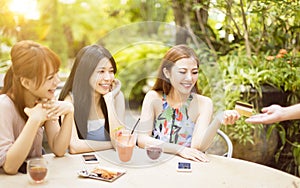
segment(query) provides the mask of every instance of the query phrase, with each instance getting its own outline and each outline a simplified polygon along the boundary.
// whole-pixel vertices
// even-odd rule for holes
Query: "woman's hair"
[[[193,49],[185,45],[181,44],[182,45],[178,45],[174,46],[168,50],[163,58],[160,66],[158,70],[158,76],[154,85],[152,89],[156,91],[161,91],[167,95],[168,95],[172,87],[172,86],[168,78],[167,79],[164,73],[163,70],[165,68],[169,71],[171,71],[171,69],[178,60],[185,58],[190,58],[194,59],[197,63],[197,67],[199,68],[200,61],[199,60]],[[196,82],[192,90],[192,92],[200,93],[197,86],[197,82]]]
[[[116,64],[114,59],[108,50],[103,47],[99,45],[91,45],[85,47],[80,50],[76,56],[71,72],[60,94],[59,100],[64,100],[67,95],[72,91],[74,106],[74,117],[77,129],[78,134],[80,138],[86,138],[87,132],[87,125],[88,117],[92,100],[91,87],[89,83],[90,78],[98,64],[103,58],[109,59],[113,67],[115,74],[117,70]],[[105,129],[109,134],[109,124],[106,104],[102,95],[101,94],[100,101],[100,105],[105,118]]]
[[[61,62],[59,58],[53,51],[48,48],[37,43],[29,40],[25,40],[16,43],[11,50],[11,60],[12,64],[6,73],[4,80],[4,85],[1,94],[7,94],[11,98],[15,105],[18,111],[22,118],[26,121],[28,118],[24,111],[25,106],[24,97],[24,91],[26,90],[21,83],[20,78],[27,78],[35,81],[36,87],[37,89],[44,83],[46,78],[50,74],[50,71],[54,69],[55,72],[58,72]]]

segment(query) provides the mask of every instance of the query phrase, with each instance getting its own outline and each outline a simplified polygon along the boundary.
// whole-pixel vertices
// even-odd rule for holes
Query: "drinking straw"
[[[132,135],[136,127],[140,120],[140,119],[139,117],[133,128],[131,132],[131,136]]]
[[[132,135],[133,134],[136,127],[140,120],[140,119],[139,117],[137,121],[134,126],[135,127],[133,127],[129,137],[128,140],[127,145],[131,139]]]

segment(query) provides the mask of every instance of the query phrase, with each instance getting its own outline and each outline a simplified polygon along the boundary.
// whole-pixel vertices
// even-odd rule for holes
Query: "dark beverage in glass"
[[[145,144],[145,148],[147,155],[151,160],[156,161],[160,158],[163,152],[163,143],[161,142],[149,142]]]
[[[150,159],[155,160],[156,160],[161,156],[162,152],[162,148],[157,146],[148,146],[146,149],[147,154]]]
[[[45,181],[48,171],[47,165],[47,161],[43,158],[42,157],[40,158],[34,158],[27,161],[27,173],[29,177],[30,182],[33,183],[42,183]]]
[[[47,173],[47,168],[43,167],[35,166],[36,167],[31,167],[29,171],[31,177],[35,182],[39,182],[43,181]]]

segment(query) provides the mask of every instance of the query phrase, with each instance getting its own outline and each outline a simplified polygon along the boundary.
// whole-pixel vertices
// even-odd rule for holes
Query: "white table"
[[[254,163],[236,159],[231,159],[220,156],[213,155],[209,155],[210,163],[200,163],[192,162],[192,172],[188,173],[184,172],[177,172],[176,169],[177,162],[185,160],[177,156],[164,154],[159,162],[151,162],[147,157],[144,149],[135,148],[134,154],[130,164],[121,165],[117,157],[117,153],[113,150],[108,150],[95,153],[100,157],[100,165],[115,168],[127,169],[125,174],[113,182],[108,182],[85,178],[78,177],[77,171],[84,168],[89,169],[95,168],[98,164],[84,164],[80,155],[73,155],[67,154],[63,157],[57,158],[52,154],[48,154],[44,156],[47,160],[49,164],[49,174],[45,183],[38,185],[33,185],[28,182],[28,178],[26,174],[8,175],[0,174],[0,188],[27,187],[49,187],[54,188],[58,187],[75,188],[111,187],[124,188],[128,187],[132,188],[139,187],[145,188],[176,187],[184,188],[205,187],[228,187],[233,188],[237,187],[250,188],[286,188],[300,187],[300,178],[272,168]]]

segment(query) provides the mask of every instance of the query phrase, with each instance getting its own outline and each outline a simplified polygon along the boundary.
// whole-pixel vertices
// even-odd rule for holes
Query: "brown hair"
[[[23,94],[25,89],[22,85],[20,81],[21,77],[27,78],[35,81],[36,85],[36,88],[39,88],[44,82],[46,78],[50,73],[51,68],[53,67],[55,72],[57,72],[61,63],[59,58],[53,51],[48,48],[37,43],[29,40],[25,40],[16,43],[11,50],[11,58],[12,64],[8,70],[5,76],[4,81],[4,85],[1,94],[7,94],[13,101],[18,111],[24,120],[27,120],[27,116],[24,112],[25,105],[24,98]]]
[[[178,45],[174,46],[168,50],[163,58],[160,66],[158,70],[158,76],[154,85],[152,89],[156,91],[161,91],[167,95],[168,95],[172,87],[172,86],[168,78],[167,79],[164,73],[163,74],[163,69],[166,68],[169,72],[171,69],[178,60],[185,58],[193,58],[197,63],[197,67],[199,68],[200,61],[199,60],[196,54],[193,49],[185,45],[181,44],[182,45]],[[196,82],[192,90],[192,92],[200,93],[200,92],[197,86],[197,82]]]

